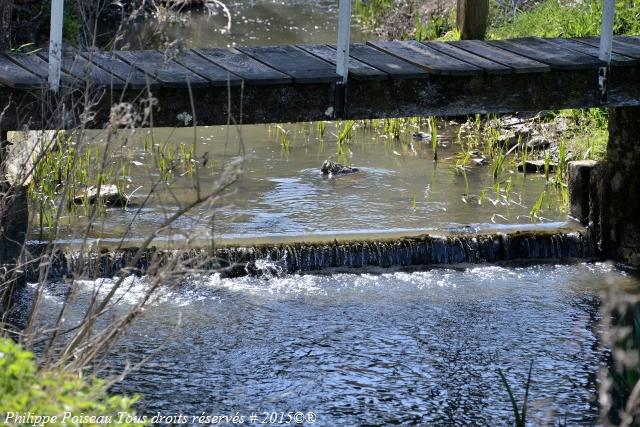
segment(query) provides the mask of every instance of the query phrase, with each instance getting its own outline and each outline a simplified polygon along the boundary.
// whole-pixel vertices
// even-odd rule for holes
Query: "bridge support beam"
[[[604,257],[640,267],[640,172],[640,112],[640,107],[636,107],[609,108],[609,141],[607,151],[607,160],[596,167],[591,178],[592,195],[591,200],[591,224],[600,252]]]

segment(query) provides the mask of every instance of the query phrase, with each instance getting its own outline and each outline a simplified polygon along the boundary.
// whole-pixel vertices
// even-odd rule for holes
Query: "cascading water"
[[[256,276],[278,276],[284,273],[304,273],[348,269],[366,269],[492,263],[504,261],[529,261],[590,259],[594,254],[592,242],[587,233],[582,231],[551,232],[519,232],[500,234],[464,234],[445,236],[420,236],[395,239],[298,243],[249,246],[231,246],[210,250],[168,250],[152,249],[146,250],[138,263],[131,266],[131,261],[138,250],[134,248],[119,250],[104,249],[97,252],[81,255],[71,249],[60,250],[45,259],[49,262],[49,278],[55,280],[64,277],[110,277],[124,273],[144,274],[152,263],[163,263],[170,257],[177,257],[198,266],[198,270],[221,271],[223,277]],[[27,269],[27,280],[36,281],[39,270],[36,266]],[[34,246],[30,249],[32,254],[42,253],[43,247]]]

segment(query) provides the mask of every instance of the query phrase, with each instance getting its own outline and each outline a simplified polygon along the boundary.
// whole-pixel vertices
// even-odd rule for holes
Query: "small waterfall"
[[[494,263],[506,261],[564,261],[593,258],[594,254],[593,242],[586,231],[558,232],[522,232],[501,234],[465,234],[445,236],[432,236],[428,235],[382,240],[363,240],[282,244],[264,244],[250,247],[230,246],[212,249],[166,250],[153,248],[146,250],[135,266],[131,265],[138,248],[112,250],[106,249],[80,254],[69,248],[56,251],[50,258],[42,256],[40,268],[50,262],[49,281],[67,277],[110,277],[126,272],[133,274],[143,274],[156,267],[179,261],[184,266],[199,271],[220,271],[224,277],[236,277],[248,275],[271,277],[287,273],[319,272],[338,269],[366,269],[421,266],[426,267],[448,265]],[[39,267],[35,264],[26,269],[28,281],[38,280]],[[30,247],[30,252],[36,256],[43,253],[43,247],[35,245]]]

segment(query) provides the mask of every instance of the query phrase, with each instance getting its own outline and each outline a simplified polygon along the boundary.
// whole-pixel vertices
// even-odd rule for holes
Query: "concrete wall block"
[[[581,161],[573,161],[568,163],[568,182],[570,206],[570,215],[586,226],[590,223],[590,190],[591,174],[597,163],[596,161],[586,160]]]

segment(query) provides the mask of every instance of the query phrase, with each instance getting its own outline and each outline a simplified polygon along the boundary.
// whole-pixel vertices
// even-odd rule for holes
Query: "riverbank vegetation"
[[[513,4],[491,0],[487,39],[500,39],[532,36],[549,37],[574,37],[595,36],[600,33],[602,10],[602,0],[587,0],[579,2],[563,0],[521,1]],[[358,1],[355,10],[363,24],[372,28],[383,37],[422,40],[455,40],[460,37],[455,28],[455,2],[438,1],[424,3],[412,0],[401,2],[379,0],[363,3]],[[546,115],[547,121],[558,121],[564,132],[565,146],[575,159],[604,159],[608,134],[606,109],[591,109],[561,111]],[[640,34],[640,3],[632,0],[621,0],[617,2],[614,34]],[[558,142],[551,148],[557,150]]]
[[[108,394],[109,383],[95,378],[86,379],[63,369],[42,369],[37,366],[34,354],[22,348],[10,339],[0,338],[0,416],[3,424],[14,425],[97,425],[116,424],[126,426],[139,426],[147,424],[136,422],[136,412],[133,407],[138,398]]]

